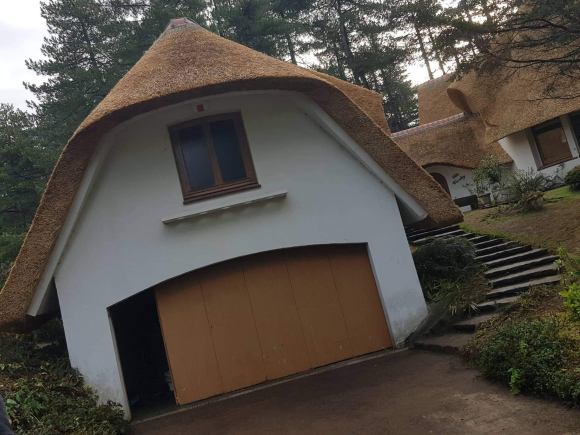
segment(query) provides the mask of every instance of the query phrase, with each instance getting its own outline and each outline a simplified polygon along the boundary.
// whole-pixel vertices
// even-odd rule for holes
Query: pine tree
[[[62,148],[79,124],[106,95],[114,85],[132,65],[118,53],[124,51],[123,42],[129,40],[128,34],[134,30],[130,23],[125,20],[125,12],[112,8],[97,0],[50,0],[41,4],[41,15],[46,19],[49,33],[42,46],[42,52],[47,59],[26,61],[27,67],[40,75],[47,77],[45,83],[38,85],[28,83],[24,85],[36,96],[38,102],[29,102],[30,108],[35,110],[38,135],[46,146],[54,148]]]
[[[49,149],[37,146],[37,139],[34,135],[34,126],[30,115],[7,104],[0,104],[0,287],[6,279],[9,267],[16,257],[33,217],[46,182],[51,171],[54,160],[54,153]]]

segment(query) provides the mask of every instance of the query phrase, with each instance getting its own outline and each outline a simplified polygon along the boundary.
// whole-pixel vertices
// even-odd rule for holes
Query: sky
[[[27,109],[26,100],[33,100],[33,95],[23,87],[23,82],[41,83],[45,80],[26,68],[25,60],[30,59],[37,60],[42,58],[41,47],[44,37],[48,35],[45,21],[40,15],[40,0],[0,0],[0,103],[10,103],[23,110]],[[424,68],[420,65],[413,65],[408,68],[409,77],[415,86],[429,79]]]

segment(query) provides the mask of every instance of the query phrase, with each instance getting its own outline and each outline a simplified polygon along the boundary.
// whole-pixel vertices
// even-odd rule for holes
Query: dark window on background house
[[[555,164],[568,160],[572,158],[570,147],[566,138],[560,119],[555,119],[539,125],[532,128],[532,132],[541,158],[543,167]]]
[[[185,202],[201,199],[259,186],[257,180],[241,116],[238,112],[196,119],[170,127],[169,129],[182,190]]]
[[[580,143],[580,113],[576,113],[569,116],[571,126],[575,136],[577,147]]]

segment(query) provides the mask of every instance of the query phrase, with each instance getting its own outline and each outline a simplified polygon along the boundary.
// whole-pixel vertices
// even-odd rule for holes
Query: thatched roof
[[[426,124],[443,119],[462,113],[461,109],[454,105],[447,95],[447,88],[449,85],[452,74],[448,74],[426,82],[417,87],[418,97],[419,120],[421,125]]]
[[[0,296],[0,324],[2,328],[26,328],[32,320],[26,313],[92,154],[103,135],[118,125],[138,115],[169,105],[192,99],[237,91],[280,90],[301,92],[309,97],[331,116],[384,170],[424,208],[429,215],[424,225],[444,226],[462,221],[462,214],[442,188],[420,167],[396,145],[389,136],[379,95],[330,77],[267,56],[216,35],[184,19],[173,21],[168,29],[120,81],[79,127],[65,148],[54,170],[31,227]]]
[[[471,73],[457,82],[450,84],[447,91],[454,104],[466,113],[478,113],[486,125],[485,140],[489,142],[501,139],[509,135],[562,115],[580,110],[580,81],[570,78],[569,80],[561,79],[557,84],[555,92],[558,98],[550,98],[546,93],[546,88],[553,79],[552,73],[548,71],[536,71],[530,68],[520,70],[508,69],[482,73]]]
[[[400,147],[420,165],[426,167],[436,165],[444,165],[470,169],[478,167],[483,157],[488,154],[494,155],[503,163],[511,163],[512,159],[496,141],[488,144],[484,140],[485,126],[480,118],[472,115],[466,115],[460,114],[428,124],[393,134],[394,138]]]

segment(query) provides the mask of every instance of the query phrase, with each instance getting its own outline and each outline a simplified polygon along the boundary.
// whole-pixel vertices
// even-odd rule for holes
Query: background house
[[[467,197],[471,195],[463,185],[472,181],[471,170],[479,166],[484,155],[493,155],[511,171],[534,169],[548,176],[562,177],[571,169],[580,163],[578,150],[580,133],[580,102],[578,98],[551,98],[545,93],[547,81],[523,72],[504,77],[502,72],[497,72],[493,75],[483,76],[470,75],[457,82],[451,83],[449,74],[418,86],[418,94],[420,126],[396,133],[392,136],[403,149],[440,182],[465,212],[470,208],[465,206]],[[577,91],[577,83],[570,87],[570,95]]]
[[[384,115],[381,96],[345,82],[274,59],[217,36],[186,19],[177,19],[81,125],[59,159],[25,242],[0,297],[0,321],[3,329],[27,329],[57,310],[61,310],[71,362],[104,399],[120,402],[129,414],[129,400],[169,393],[165,374],[170,371],[176,403],[183,404],[403,343],[426,315],[426,307],[405,236],[404,225],[443,226],[459,222],[463,216],[442,188],[391,140]]]

